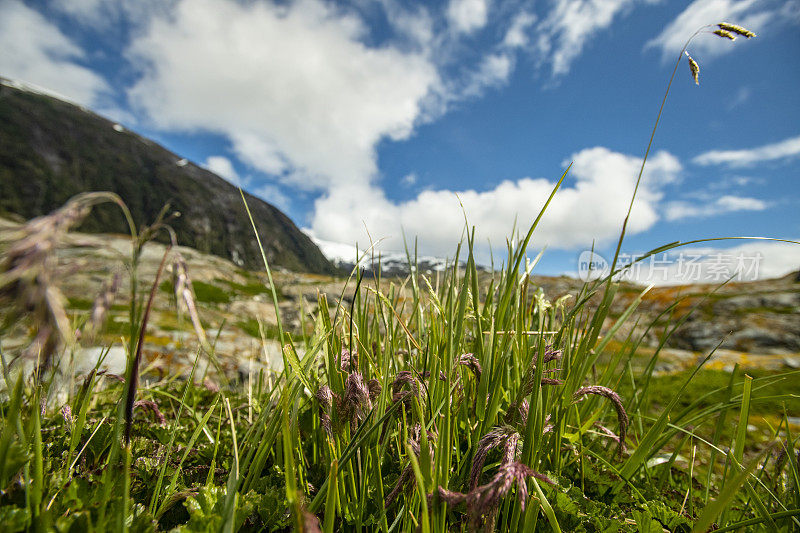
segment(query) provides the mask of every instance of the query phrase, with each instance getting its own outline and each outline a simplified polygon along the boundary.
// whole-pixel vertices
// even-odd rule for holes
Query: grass
[[[792,531],[800,527],[800,490],[796,429],[788,420],[798,407],[798,373],[751,375],[702,370],[715,351],[710,350],[692,371],[666,377],[653,375],[670,328],[665,326],[661,344],[643,364],[634,360],[642,338],[613,339],[632,320],[647,290],[631,295],[621,313],[609,314],[620,287],[611,277],[586,284],[574,300],[550,302],[521,268],[527,247],[557,187],[524,238],[509,246],[502,268],[488,274],[475,266],[473,227],[456,250],[451,268],[436,279],[413,275],[403,280],[365,279],[355,270],[347,283],[355,287],[352,302],[334,303],[321,293],[312,326],[295,339],[283,326],[269,264],[264,264],[279,323],[263,333],[281,340],[285,370],[230,382],[197,315],[196,303],[222,304],[252,288],[191,282],[181,258],[174,259],[175,283],[136,279],[141,248],[160,231],[169,231],[163,213],[152,226],[130,232],[135,245],[127,266],[131,276],[128,321],[111,327],[125,340],[128,357],[124,383],[96,369],[57,387],[76,342],[65,334],[56,348],[48,344],[49,337],[31,342],[39,361],[32,376],[1,352],[5,391],[0,406],[0,523],[5,531],[424,531],[694,531],[763,528],[770,531]],[[199,348],[190,373],[139,380],[140,358],[152,300],[158,288],[171,291],[193,321]],[[9,243],[0,262],[0,297],[8,315],[37,329],[57,326],[61,318],[55,305],[19,309],[18,293],[52,299],[57,288],[43,258],[18,278],[15,257],[34,257],[21,240]],[[82,196],[44,221],[66,229],[89,212],[78,208],[99,196]],[[61,236],[40,223],[24,229],[43,243]],[[240,328],[261,336],[255,317],[242,317]],[[175,257],[168,248],[163,262]]]

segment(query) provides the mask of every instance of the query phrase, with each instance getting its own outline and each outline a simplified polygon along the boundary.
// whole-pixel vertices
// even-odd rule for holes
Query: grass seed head
[[[322,385],[314,396],[320,404],[319,416],[321,425],[329,437],[333,438],[331,419],[331,409],[333,404],[335,393],[326,385]]]
[[[322,529],[321,527],[319,518],[308,510],[303,508],[302,512],[303,528],[303,533],[322,533]]]
[[[396,375],[391,385],[393,402],[404,401],[408,399],[409,395],[413,395],[419,398],[420,388],[420,382],[412,371],[399,371]],[[401,390],[406,386],[411,390]]]
[[[134,408],[140,407],[149,412],[154,416],[159,425],[163,426],[166,425],[166,418],[160,410],[155,402],[151,400],[139,400],[134,403]]]
[[[726,30],[718,29],[711,32],[714,34],[723,38],[729,39],[729,40],[733,41],[736,39],[736,35],[735,35],[728,31]]]
[[[547,363],[556,360],[560,361],[562,357],[562,350],[552,348],[552,345],[547,345],[545,348],[544,358],[543,359],[543,363]]]
[[[117,197],[108,193],[85,193],[72,198],[63,206],[50,214],[31,220],[20,228],[3,232],[0,236],[0,241],[11,243],[0,259],[0,304],[6,315],[6,321],[12,323],[24,316],[29,317],[37,331],[32,342],[22,351],[22,357],[36,359],[42,369],[49,367],[52,355],[61,343],[72,343],[75,339],[65,308],[65,299],[55,284],[55,251],[70,229],[82,222],[95,204]]]
[[[370,400],[374,402],[380,394],[382,390],[382,387],[379,380],[373,378],[368,381],[367,384],[369,395]]]
[[[690,56],[688,52],[684,51],[688,59],[690,70],[691,75],[696,84],[699,85],[699,70],[700,72],[699,66],[695,60]]]
[[[497,472],[490,482],[471,491],[466,498],[469,506],[470,522],[474,530],[478,530],[485,516],[485,526],[487,531],[493,530],[495,519],[501,502],[508,492],[516,485],[517,493],[521,509],[524,511],[528,496],[526,478],[532,476],[550,484],[556,484],[546,476],[535,471],[523,463],[514,461],[500,466]]]
[[[502,445],[504,448],[504,463],[509,462],[516,458],[516,448],[519,441],[519,433],[510,426],[504,426],[502,427],[495,427],[482,437],[478,443],[470,472],[469,485],[470,490],[475,489],[477,487],[482,470],[489,453],[493,449]],[[508,441],[514,437],[510,445]],[[507,456],[511,456],[509,460],[505,460]]]
[[[364,419],[368,411],[372,409],[372,402],[370,398],[370,390],[365,382],[360,372],[351,372],[345,380],[345,389],[343,401],[342,400],[343,417],[350,420],[352,429],[355,430],[358,421]]]
[[[465,366],[470,369],[475,376],[476,381],[480,381],[482,373],[482,368],[479,362],[475,356],[471,353],[465,353],[460,356],[458,362],[459,365]]]
[[[717,24],[717,25],[721,30],[745,37],[745,38],[749,39],[756,36],[756,34],[749,30],[741,26],[725,22],[722,22]]]
[[[72,425],[74,422],[74,418],[72,414],[71,408],[68,404],[61,407],[61,414],[64,420],[68,425]]]
[[[108,311],[113,303],[115,297],[120,285],[120,273],[115,273],[111,280],[104,283],[100,293],[99,293],[94,302],[88,326],[89,338],[94,339],[102,328]]]
[[[343,347],[341,351],[340,358],[340,367],[342,371],[346,372],[350,372],[354,371],[358,369],[358,355],[355,350],[351,353],[348,349]]]
[[[620,427],[619,440],[619,453],[621,454],[625,445],[625,440],[629,423],[629,419],[621,398],[617,393],[608,387],[600,386],[588,386],[578,389],[573,396],[573,400],[578,402],[584,400],[586,395],[598,395],[606,398],[611,401],[616,411],[618,422]]]

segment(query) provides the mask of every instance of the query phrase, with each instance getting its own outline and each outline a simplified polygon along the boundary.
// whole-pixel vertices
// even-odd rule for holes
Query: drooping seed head
[[[403,489],[416,483],[411,464],[410,463],[405,466],[400,475],[391,492],[385,498],[385,506],[387,507],[393,502]],[[420,424],[418,423],[410,428],[408,443],[413,453],[418,457],[421,455],[421,449],[419,441],[422,429]],[[437,437],[435,433],[427,430],[428,442],[428,448],[431,456],[434,455],[433,443]]]
[[[733,24],[725,22],[721,22],[716,25],[722,30],[745,37],[747,39],[749,39],[756,36],[756,34],[749,30],[738,25]]]
[[[378,379],[373,378],[368,381],[367,384],[369,395],[370,400],[374,402],[380,394],[382,390],[382,387]]]
[[[389,507],[406,486],[413,478],[413,473],[411,463],[405,466],[401,473],[392,490],[386,497],[384,503],[385,507]]]
[[[322,385],[315,395],[315,399],[320,403],[319,416],[321,425],[329,437],[333,438],[331,419],[331,410],[335,394],[327,385]]]
[[[735,35],[730,32],[726,30],[721,29],[717,29],[712,32],[714,34],[723,38],[729,39],[729,40],[733,41],[736,39],[736,35]]]
[[[354,371],[358,369],[358,353],[354,350],[351,354],[351,351],[344,347],[342,347],[340,358],[340,367],[342,371],[346,372],[350,372]]]
[[[0,306],[4,312],[6,322],[11,323],[24,316],[28,316],[36,330],[33,341],[21,352],[23,357],[38,360],[40,368],[48,368],[52,355],[60,343],[73,343],[74,333],[65,309],[65,299],[54,282],[56,268],[54,253],[63,237],[86,217],[94,204],[116,197],[107,193],[85,193],[75,197],[53,213],[34,219],[17,229],[0,231],[0,242],[11,243],[0,258]]]
[[[562,350],[552,348],[552,345],[548,345],[545,347],[545,351],[543,359],[543,363],[547,363],[556,360],[561,360],[562,356]]]
[[[697,85],[699,85],[699,70],[700,72],[699,66],[695,60],[690,56],[688,52],[684,51],[688,59],[690,70],[691,75]]]
[[[602,435],[607,437],[617,442],[620,446],[620,451],[625,451],[626,447],[625,448],[624,442],[621,441],[620,437],[611,430],[598,422],[595,422],[594,425],[599,431]]]
[[[494,428],[481,438],[477,445],[470,473],[469,486],[470,490],[474,489],[478,484],[481,473],[489,452],[496,447],[504,445],[504,463],[509,462],[516,458],[516,448],[519,441],[519,433],[510,426],[504,426]],[[508,440],[515,437],[509,445]],[[505,460],[508,455],[510,457],[508,461]]]
[[[321,527],[319,518],[304,507],[302,511],[303,529],[303,533],[322,533],[322,529]]]
[[[66,404],[61,409],[61,413],[64,420],[67,424],[72,425],[74,422],[74,417],[73,417],[70,405]]]
[[[206,377],[203,382],[203,386],[209,391],[213,393],[217,393],[221,391],[220,390],[219,385],[210,379],[211,378]]]
[[[420,389],[420,383],[416,376],[410,371],[401,371],[397,373],[391,385],[393,402],[403,401],[407,399],[409,395],[413,394],[414,396],[419,397]],[[411,390],[401,390],[406,386]]]
[[[521,509],[524,511],[528,496],[526,477],[531,476],[550,484],[555,484],[550,478],[535,471],[526,465],[516,461],[499,466],[497,472],[490,482],[475,489],[467,496],[467,500],[472,503],[470,511],[471,518],[470,522],[475,528],[479,527],[483,517],[486,517],[486,526],[490,531],[493,526],[500,503],[515,484]]]
[[[351,420],[351,428],[355,429],[358,420],[363,420],[367,412],[372,409],[372,405],[369,388],[364,381],[361,372],[351,372],[345,380],[345,386],[344,397],[342,402],[343,412],[343,418]]]
[[[605,397],[612,403],[615,408],[620,428],[619,439],[619,446],[618,450],[621,455],[624,445],[629,423],[629,419],[621,398],[617,393],[608,387],[600,386],[587,386],[577,390],[573,396],[574,401],[579,402],[583,400],[586,395],[597,395]]]
[[[445,488],[440,486],[438,489],[438,493],[441,500],[451,507],[459,504],[466,501],[468,495],[459,492],[451,491]]]
[[[147,411],[151,413],[155,418],[158,424],[162,426],[166,424],[166,418],[160,410],[155,402],[151,400],[139,400],[134,403],[134,408],[142,408]]]
[[[106,315],[114,300],[115,296],[120,284],[120,277],[119,273],[115,273],[110,282],[106,282],[94,302],[88,325],[89,337],[91,340],[99,333],[104,324]]]
[[[471,353],[465,353],[460,356],[458,362],[459,365],[465,366],[471,370],[475,377],[476,381],[480,381],[482,373],[482,368],[479,362],[475,356]]]

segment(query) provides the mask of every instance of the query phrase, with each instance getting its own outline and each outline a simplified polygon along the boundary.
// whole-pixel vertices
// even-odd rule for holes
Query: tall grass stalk
[[[657,396],[659,354],[688,315],[677,315],[680,301],[668,305],[650,324],[638,316],[651,288],[638,288],[623,307],[618,297],[632,291],[614,278],[632,208],[681,55],[672,73],[648,143],[608,276],[585,284],[571,299],[551,300],[534,282],[528,248],[542,219],[566,177],[568,167],[522,238],[508,240],[503,265],[488,272],[477,267],[474,230],[465,219],[465,233],[446,269],[430,277],[414,269],[405,279],[369,278],[356,266],[344,282],[337,302],[320,292],[314,314],[298,335],[282,321],[277,284],[243,192],[242,199],[260,249],[276,315],[283,369],[242,389],[226,379],[196,309],[189,309],[200,346],[187,377],[170,376],[142,390],[139,385],[146,331],[166,253],[145,298],[137,275],[144,245],[166,226],[166,211],[138,234],[133,223],[125,384],[119,385],[101,376],[100,360],[58,416],[42,406],[56,371],[31,381],[10,371],[1,350],[6,393],[0,411],[0,518],[9,530],[230,531],[450,531],[555,531],[662,528],[684,531],[760,526],[781,532],[797,525],[798,446],[785,415],[775,434],[784,455],[770,463],[767,446],[748,431],[751,411],[766,403],[795,402],[796,394],[773,392],[778,379],[793,380],[796,376],[744,378],[736,368],[725,386],[683,398],[717,349],[710,350],[669,394]],[[158,398],[172,423],[165,427],[137,423],[133,417],[137,394]],[[214,392],[194,383],[201,354],[208,355],[222,387]],[[639,352],[647,334],[660,332],[655,352],[643,359]],[[701,239],[658,247],[640,259],[688,245],[719,239]],[[719,27],[718,37],[745,36],[730,24]],[[417,265],[416,243],[405,250],[409,264]],[[687,447],[692,450],[688,473],[681,469]],[[357,258],[357,265],[369,254],[379,270],[372,246]],[[739,412],[735,428],[727,419]],[[5,273],[0,288],[13,278]]]

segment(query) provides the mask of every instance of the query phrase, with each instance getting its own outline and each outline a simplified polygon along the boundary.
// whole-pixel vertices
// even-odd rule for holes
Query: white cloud
[[[682,201],[676,201],[667,203],[664,207],[665,218],[669,221],[680,220],[690,218],[704,218],[737,211],[760,211],[766,209],[768,206],[767,202],[754,198],[729,195],[725,195],[711,202],[700,204],[694,204]]]
[[[244,162],[254,168],[269,174],[280,175],[289,169],[290,165],[282,155],[278,146],[262,134],[256,132],[234,131],[229,132],[235,154]],[[303,183],[303,185],[321,186],[322,184]]]
[[[285,212],[289,211],[291,204],[289,197],[284,194],[278,187],[270,184],[266,184],[251,190],[252,194],[277,207],[281,210]]]
[[[231,161],[227,157],[221,156],[209,156],[203,166],[212,172],[218,175],[236,186],[243,186],[242,181]]]
[[[733,96],[729,100],[727,107],[729,111],[730,111],[742,105],[747,102],[750,98],[752,94],[752,89],[746,86],[744,86],[739,88]]]
[[[413,186],[417,181],[417,175],[414,173],[409,173],[401,179],[401,183],[406,186]]]
[[[645,45],[645,49],[653,47],[661,49],[663,59],[674,59],[694,32],[702,26],[722,22],[728,22],[740,25],[758,34],[780,11],[780,7],[773,2],[766,2],[755,0],[695,0],[654,38]],[[705,59],[731,52],[735,46],[730,41],[713,35],[702,35],[692,41],[691,48],[693,54]]]
[[[430,53],[432,44],[436,38],[434,27],[434,21],[429,12],[424,6],[404,6],[393,0],[382,0],[381,4],[385,10],[387,20],[392,26],[396,33],[398,38],[404,38],[421,51]]]
[[[137,26],[145,23],[155,15],[167,15],[177,0],[52,0],[48,3],[54,8],[81,24],[99,29],[105,29],[123,23]]]
[[[527,46],[529,42],[529,38],[527,32],[529,29],[537,20],[536,16],[526,11],[522,11],[515,16],[510,26],[505,35],[503,42],[503,46],[510,48],[519,48]]]
[[[96,103],[101,94],[109,90],[109,86],[101,76],[78,63],[85,58],[85,52],[77,45],[69,39],[54,25],[37,12],[16,0],[1,0],[0,5],[0,72],[3,76],[32,84],[38,89],[58,97],[84,105]]]
[[[698,155],[693,159],[693,163],[700,165],[726,165],[732,167],[744,167],[763,162],[772,161],[800,156],[800,135],[783,141],[750,149],[734,150],[714,150]]]
[[[624,279],[636,281],[642,284],[669,285],[677,285],[691,283],[706,283],[719,284],[732,277],[732,281],[749,281],[782,277],[800,269],[800,245],[775,241],[753,240],[727,248],[711,246],[694,246],[675,249],[665,254],[659,254],[643,260],[625,271]],[[623,264],[630,263],[630,256],[625,256]]]
[[[320,239],[337,242],[368,242],[364,224],[375,240],[384,239],[383,250],[402,250],[402,230],[410,237],[418,236],[423,253],[442,255],[452,254],[454,246],[461,236],[464,225],[463,206],[470,223],[477,227],[480,254],[488,255],[485,244],[489,239],[495,246],[502,247],[516,220],[518,228],[527,229],[556,184],[552,180],[524,178],[514,181],[507,180],[487,191],[426,190],[410,201],[397,204],[390,202],[380,190],[374,187],[367,190],[336,189],[317,201],[312,229]],[[571,178],[577,182],[572,186],[564,186],[557,194],[535,234],[534,245],[565,249],[611,239],[617,236],[627,209],[641,162],[640,158],[611,151],[601,146],[574,153]],[[641,232],[651,227],[658,219],[657,203],[662,199],[661,186],[677,179],[682,167],[675,157],[666,152],[659,152],[652,157],[628,226],[629,234]]]
[[[477,97],[481,95],[489,88],[502,86],[507,82],[514,67],[514,61],[511,55],[507,53],[496,53],[485,56],[477,69],[469,74],[464,85],[458,93],[458,98],[464,98]]]
[[[456,31],[465,33],[469,33],[482,28],[486,25],[488,18],[488,0],[450,0],[447,10],[447,16],[451,24]]]
[[[552,64],[552,71],[555,76],[566,74],[572,63],[581,53],[586,43],[600,31],[608,28],[619,13],[633,4],[634,0],[555,0],[553,7],[547,16],[536,25],[536,33],[538,37],[535,45],[541,61]]]
[[[410,135],[423,112],[424,100],[439,83],[437,70],[422,53],[405,52],[391,46],[369,47],[362,42],[366,30],[360,18],[318,0],[302,0],[287,5],[241,4],[232,0],[198,0],[179,3],[171,17],[157,18],[132,43],[128,56],[144,71],[142,77],[129,91],[130,98],[158,127],[176,130],[207,130],[229,136],[234,152],[256,168],[281,175],[286,183],[325,190],[346,182],[366,185],[376,173],[375,147],[382,138],[403,139]],[[311,183],[296,182],[310,177]]]

